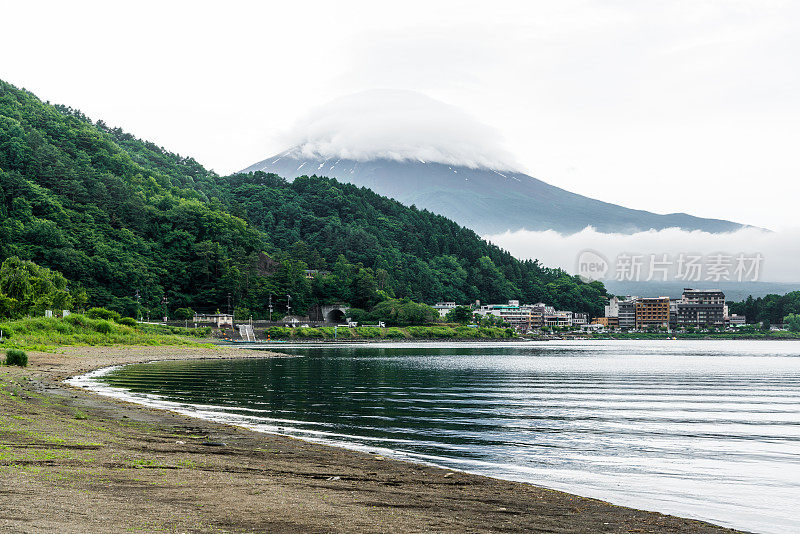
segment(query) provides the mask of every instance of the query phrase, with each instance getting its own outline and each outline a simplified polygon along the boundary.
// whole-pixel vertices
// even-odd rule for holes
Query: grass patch
[[[359,327],[355,328],[339,327],[335,332],[333,327],[310,328],[298,327],[300,328],[271,327],[264,332],[264,337],[271,339],[320,340],[345,339],[411,339],[444,340],[448,339],[457,340],[493,340],[514,338],[518,335],[511,329],[507,328],[487,327],[474,328],[463,326],[412,326],[404,328],[397,328]]]
[[[132,325],[126,320],[124,324],[102,318],[93,318],[78,314],[72,314],[65,318],[49,318],[39,317],[22,319],[0,323],[0,328],[4,333],[4,345],[17,349],[38,350],[51,350],[57,346],[80,345],[98,346],[111,345],[197,345],[197,341],[186,337],[206,337],[210,335],[210,328],[190,329],[157,325],[148,325],[136,323]]]

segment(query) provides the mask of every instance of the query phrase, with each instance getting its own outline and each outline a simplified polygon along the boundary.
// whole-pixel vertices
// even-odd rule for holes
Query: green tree
[[[406,326],[430,324],[439,321],[439,314],[436,310],[429,306],[411,301],[410,299],[392,299],[378,303],[368,315],[369,320],[383,321],[389,326]]]
[[[800,332],[800,314],[796,314],[792,313],[785,317],[784,323],[790,331],[795,332]]]
[[[23,260],[16,257],[6,258],[0,267],[0,310],[5,316],[14,317],[29,315],[43,315],[46,309],[55,310],[71,309],[75,303],[83,304],[85,297],[81,291],[76,291],[74,295],[70,292],[66,278],[60,273],[40,266],[31,261]]]
[[[446,314],[445,318],[447,322],[451,322],[463,324],[469,324],[473,319],[473,312],[471,308],[467,306],[457,306],[451,310]]]
[[[191,320],[194,316],[194,311],[189,308],[184,307],[175,309],[172,313],[172,317],[177,320]]]

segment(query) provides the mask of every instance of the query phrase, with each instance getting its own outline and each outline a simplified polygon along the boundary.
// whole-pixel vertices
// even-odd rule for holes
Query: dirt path
[[[691,532],[733,532],[700,522],[636,510],[532,486],[412,464],[203,421],[105,398],[67,387],[60,380],[79,373],[109,365],[159,359],[265,356],[265,352],[170,347],[70,348],[58,354],[31,353],[29,369],[0,367],[0,531],[27,532],[326,532]]]

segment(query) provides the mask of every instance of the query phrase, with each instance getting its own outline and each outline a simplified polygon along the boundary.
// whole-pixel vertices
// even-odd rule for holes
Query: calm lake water
[[[630,506],[707,520],[715,523],[758,532],[800,532],[800,343],[747,341],[630,341],[622,342],[558,342],[506,344],[420,344],[279,348],[299,358],[152,363],[118,368],[91,380],[106,393],[133,396],[136,400],[208,418],[487,475],[528,482]]]

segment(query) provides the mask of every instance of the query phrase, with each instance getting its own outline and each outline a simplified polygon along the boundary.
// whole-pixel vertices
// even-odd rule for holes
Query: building
[[[586,313],[577,312],[573,314],[573,325],[581,327],[581,326],[589,324],[589,315],[590,314]]]
[[[726,314],[725,296],[723,292],[717,289],[705,290],[698,290],[686,288],[683,293],[682,298],[676,305],[676,323],[680,326],[724,326]]]
[[[219,328],[225,326],[233,327],[233,315],[227,314],[195,314],[192,321],[197,324],[212,324]]]
[[[669,320],[670,328],[674,328],[678,326],[678,308],[679,300],[670,300],[670,313]]]
[[[597,317],[592,322],[593,325],[601,325],[605,329],[615,329],[619,327],[619,317]]]
[[[533,312],[537,312],[543,315],[550,315],[555,313],[555,308],[540,302],[535,304],[529,305],[525,305],[525,307],[530,309]]]
[[[735,328],[741,327],[746,325],[746,317],[735,314],[729,316],[727,321],[729,326]]]
[[[556,311],[551,314],[547,314],[543,316],[543,325],[546,327],[557,327],[562,328],[567,327],[571,327],[573,323],[573,312],[569,311]]]
[[[545,321],[544,317],[549,315],[550,316],[555,315],[556,312],[554,307],[541,302],[538,303],[524,306],[530,310],[531,314],[531,328],[541,328],[545,326]]]
[[[560,328],[570,327],[572,324],[573,313],[570,311],[556,311],[544,316],[544,326],[551,327],[556,326]]]
[[[635,307],[636,297],[621,301],[619,303],[618,328],[625,330],[635,329],[636,325],[636,316]]]
[[[647,298],[640,298],[636,300],[634,304],[635,314],[635,324],[636,330],[653,326],[660,327],[669,327],[670,313],[670,301],[669,297],[651,297]]]
[[[475,313],[482,316],[492,315],[515,327],[519,327],[528,329],[532,327],[532,317],[531,308],[527,306],[520,306],[519,300],[510,300],[506,305],[485,305],[480,307]]]
[[[581,326],[589,323],[589,315],[585,313],[576,313],[566,310],[557,310],[553,307],[540,302],[535,304],[522,304],[517,300],[511,300],[506,304],[480,305],[476,303],[477,308],[474,313],[481,316],[492,315],[515,327],[526,330],[550,327],[568,328],[574,326]],[[438,303],[434,308],[446,305],[452,303]]]
[[[605,317],[613,318],[617,318],[616,325],[622,329],[632,329],[636,327],[635,302],[639,297],[631,296],[626,296],[621,299],[615,296],[609,299],[609,303],[605,307]]]
[[[449,312],[457,307],[457,304],[454,302],[439,302],[432,306],[433,308],[437,310],[441,318],[444,318]]]
[[[620,301],[618,297],[614,296],[609,299],[609,304],[605,306],[605,317],[619,317],[619,305]]]
[[[319,276],[325,276],[331,273],[328,271],[313,269],[303,270],[307,280],[312,280]]]

